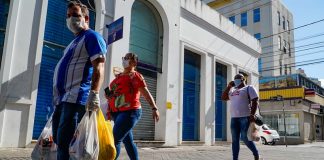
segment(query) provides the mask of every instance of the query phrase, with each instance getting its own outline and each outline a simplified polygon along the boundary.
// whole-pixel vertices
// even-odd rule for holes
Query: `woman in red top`
[[[136,146],[133,141],[133,137],[132,130],[140,118],[142,113],[140,98],[141,93],[148,102],[152,108],[152,113],[153,119],[157,122],[159,119],[159,112],[154,100],[147,87],[143,77],[140,73],[135,70],[137,65],[138,59],[137,55],[133,53],[128,53],[122,58],[122,62],[124,69],[123,73],[117,75],[115,79],[111,82],[109,87],[110,89],[108,92],[106,89],[106,97],[108,100],[108,117],[112,118],[114,122],[113,133],[114,137],[115,145],[117,151],[116,160],[120,153],[120,148],[121,142],[123,142],[128,155],[131,160],[138,160],[138,154]]]

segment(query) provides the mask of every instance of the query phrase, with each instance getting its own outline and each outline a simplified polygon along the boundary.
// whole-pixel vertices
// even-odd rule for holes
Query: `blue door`
[[[215,138],[216,140],[225,141],[226,139],[226,116],[227,112],[226,107],[226,102],[222,101],[221,98],[222,93],[227,85],[227,66],[224,65],[219,63],[216,63],[216,81],[215,90],[216,94],[215,113]]]
[[[52,113],[54,108],[53,109],[52,100],[53,96],[52,92],[53,80],[53,76],[56,65],[62,56],[65,48],[74,38],[73,32],[70,32],[66,26],[66,14],[68,1],[64,0],[49,0],[48,3],[47,15],[46,20],[45,31],[40,72],[38,88],[38,93],[37,97],[35,117],[34,121],[33,140],[38,138],[48,119]],[[94,30],[95,18],[95,12],[90,10],[90,25]],[[87,0],[83,0],[84,4],[90,7]]]
[[[199,139],[199,125],[200,97],[200,56],[188,50],[185,50],[184,61],[184,75],[183,98],[183,117],[182,136],[182,140],[185,141],[198,141]]]
[[[157,11],[154,6],[145,0],[136,0],[133,4],[131,14],[131,23],[130,34],[129,51],[138,54],[139,62],[137,67],[139,72],[143,75],[146,82],[148,88],[152,95],[154,99],[156,98],[157,82],[157,76],[159,72],[162,72],[162,36],[163,34],[162,21]],[[141,97],[142,113],[143,113],[141,119],[135,127],[134,130],[134,139],[141,140],[154,140],[155,128],[155,123],[152,118],[152,111],[149,104],[147,102],[143,97]]]
[[[0,70],[1,68],[1,64],[3,52],[4,43],[5,39],[5,35],[7,22],[8,13],[9,13],[10,0],[0,0]]]

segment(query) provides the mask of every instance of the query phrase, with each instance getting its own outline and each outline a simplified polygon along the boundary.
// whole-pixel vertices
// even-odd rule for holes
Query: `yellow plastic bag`
[[[99,156],[98,160],[114,160],[116,155],[116,150],[115,148],[113,135],[112,126],[110,122],[105,120],[104,116],[101,110],[99,109],[97,113],[97,121],[98,129],[99,141],[99,145],[100,149],[99,150]]]

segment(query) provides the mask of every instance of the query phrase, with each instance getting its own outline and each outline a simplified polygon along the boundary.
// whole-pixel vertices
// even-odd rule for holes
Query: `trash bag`
[[[249,141],[259,141],[260,139],[260,137],[258,133],[259,128],[258,128],[254,122],[251,122],[249,126],[247,136]]]
[[[31,155],[32,160],[56,160],[57,146],[54,142],[53,140],[52,129],[52,115],[47,122],[40,136],[37,141],[37,143],[34,148]]]
[[[98,126],[99,144],[100,147],[99,152],[99,160],[114,160],[116,155],[116,151],[114,143],[114,139],[113,135],[112,126],[110,122],[111,121],[105,121],[104,115],[103,114],[101,110],[99,109],[97,112],[97,122]]]
[[[96,160],[98,159],[99,151],[99,141],[96,116],[97,114],[93,112],[89,111],[87,111],[83,117],[76,130],[74,136],[71,141],[69,149],[70,157],[71,160]]]

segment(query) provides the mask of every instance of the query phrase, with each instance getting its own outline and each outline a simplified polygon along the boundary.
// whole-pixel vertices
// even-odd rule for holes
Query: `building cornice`
[[[186,9],[182,7],[181,10],[181,17],[182,17],[199,26],[208,31],[214,35],[237,47],[241,49],[255,57],[259,57],[260,53],[241,41],[236,38],[235,38],[224,31],[220,29],[209,23],[200,17],[192,13]]]

